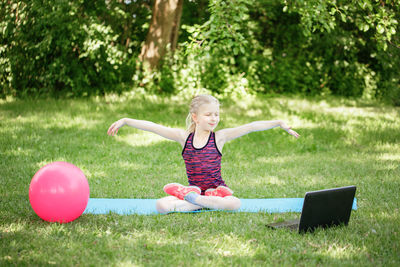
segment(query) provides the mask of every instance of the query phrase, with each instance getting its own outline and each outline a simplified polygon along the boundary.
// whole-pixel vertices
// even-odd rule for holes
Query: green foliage
[[[0,77],[1,95],[12,94],[17,96],[34,95],[54,95],[81,96],[93,94],[103,94],[109,91],[120,91],[125,83],[129,83],[135,68],[135,59],[140,49],[140,41],[144,38],[145,30],[137,29],[129,24],[136,20],[129,13],[146,13],[141,6],[129,6],[111,1],[46,1],[34,0],[32,1],[7,1],[1,4],[1,15],[2,20],[0,27],[2,33],[0,55],[2,66]]]
[[[164,94],[195,94],[200,91],[206,91],[221,95],[244,94],[249,92],[270,93],[297,93],[309,95],[341,95],[350,97],[377,98],[388,99],[396,105],[400,105],[400,25],[400,5],[395,1],[364,0],[360,1],[322,0],[262,0],[258,1],[244,0],[192,0],[184,3],[177,51],[167,54],[156,71],[148,73],[137,59],[149,27],[153,1],[146,0],[128,1],[41,1],[10,1],[1,4],[0,21],[0,96],[50,95],[79,96],[129,90],[142,90]]]
[[[184,51],[187,55],[188,65],[197,64],[197,68],[188,68],[189,74],[195,77],[200,81],[197,85],[197,90],[205,89],[215,93],[224,95],[237,94],[241,94],[241,90],[234,89],[232,83],[242,79],[243,75],[237,65],[237,59],[242,55],[248,54],[249,42],[252,40],[251,31],[241,25],[245,21],[249,21],[249,9],[244,0],[230,1],[215,0],[209,2],[208,9],[210,13],[210,19],[202,24],[187,25],[187,24],[182,25],[182,29],[186,31],[189,35],[188,40],[182,44]],[[240,84],[236,84],[237,88],[241,88]]]
[[[197,54],[197,64],[201,64],[204,71],[205,87],[215,92],[223,92],[230,86],[220,81],[229,79],[217,71],[222,69],[227,76],[242,75],[248,82],[251,91],[270,93],[299,93],[317,95],[333,94],[337,95],[363,97],[381,97],[390,98],[394,103],[398,102],[399,91],[400,53],[399,31],[400,7],[390,0],[383,4],[379,1],[324,1],[320,0],[306,1],[242,1],[210,1],[209,9],[211,14],[209,20],[201,25],[183,27],[191,34],[190,43],[186,46],[188,53]]]
[[[301,22],[304,27],[304,31],[305,35],[309,35],[313,32],[319,31],[322,32],[326,31],[330,32],[339,26],[337,22],[349,23],[355,25],[361,32],[373,31],[373,37],[377,43],[379,49],[387,50],[392,40],[400,45],[399,40],[393,38],[397,32],[400,7],[399,9],[398,1],[394,0],[385,1],[373,0],[364,0],[360,1],[356,0],[347,1],[333,0],[328,1],[322,0],[311,0],[307,1],[291,0],[284,0],[284,11],[294,12],[301,15]]]

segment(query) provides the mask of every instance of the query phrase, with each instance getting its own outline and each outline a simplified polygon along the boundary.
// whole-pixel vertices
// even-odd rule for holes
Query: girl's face
[[[196,129],[198,130],[213,131],[217,126],[219,122],[219,105],[212,103],[210,104],[204,104],[200,106],[198,112],[196,113],[192,113],[192,117],[196,124]]]

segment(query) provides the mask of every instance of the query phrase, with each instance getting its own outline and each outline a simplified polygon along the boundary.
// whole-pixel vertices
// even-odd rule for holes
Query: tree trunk
[[[182,15],[183,0],[156,0],[154,5],[150,27],[146,39],[145,43],[142,48],[140,56],[140,59],[146,63],[151,70],[157,67],[159,62],[166,53],[168,44],[170,44],[170,48],[173,52],[176,48],[180,23],[181,13]]]

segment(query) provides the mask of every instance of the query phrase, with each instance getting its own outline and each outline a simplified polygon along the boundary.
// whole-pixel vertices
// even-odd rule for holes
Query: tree
[[[180,23],[180,19],[182,14],[183,0],[156,0],[154,4],[151,22],[145,43],[142,48],[140,58],[150,69],[154,69],[159,65],[159,61],[163,58],[169,48],[173,52],[176,48]]]

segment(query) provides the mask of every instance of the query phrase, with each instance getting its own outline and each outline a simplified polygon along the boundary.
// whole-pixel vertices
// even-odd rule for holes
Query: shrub
[[[3,96],[10,93],[17,96],[34,95],[52,95],[81,96],[95,94],[103,94],[110,91],[121,91],[124,83],[129,83],[135,68],[135,62],[131,57],[137,57],[138,49],[132,49],[133,45],[139,46],[139,43],[122,41],[119,32],[115,32],[115,23],[108,17],[117,16],[118,12],[123,6],[103,1],[68,1],[64,0],[48,1],[33,0],[28,2],[10,1],[1,4],[1,15],[3,19],[1,23],[2,36],[1,43],[1,61],[6,64],[0,75]]]

